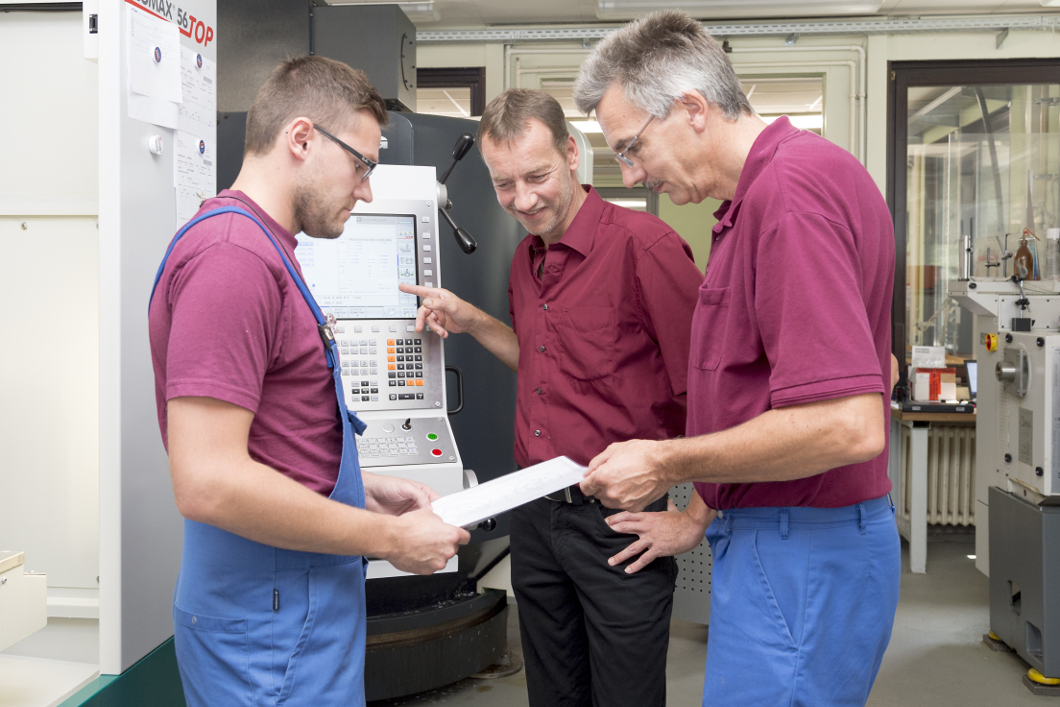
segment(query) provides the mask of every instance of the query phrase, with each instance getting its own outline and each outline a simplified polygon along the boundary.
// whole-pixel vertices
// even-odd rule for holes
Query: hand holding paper
[[[597,497],[604,506],[631,511],[641,511],[649,504],[667,493],[673,482],[665,476],[665,469],[660,462],[657,451],[661,442],[646,440],[633,440],[610,445],[590,462],[589,472],[580,485],[583,493]]]

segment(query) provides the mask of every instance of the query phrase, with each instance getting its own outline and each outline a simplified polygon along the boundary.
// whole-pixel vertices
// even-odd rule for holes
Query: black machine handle
[[[439,180],[439,183],[444,184],[456,164],[468,153],[475,142],[475,137],[470,133],[463,133],[458,138],[453,150],[452,161]]]
[[[451,207],[451,201],[443,205],[439,203],[439,212],[444,218],[453,230],[458,245],[465,254],[471,254],[476,250],[477,244],[475,240],[467,231],[456,224],[448,212]],[[468,153],[475,142],[475,137],[470,133],[463,133],[458,138],[453,150],[452,161],[439,179],[439,183],[444,185],[446,181],[456,164]]]
[[[461,370],[457,366],[447,365],[445,368],[446,372],[452,372],[456,377],[457,383],[458,403],[456,409],[447,410],[448,415],[453,415],[457,414],[463,410],[464,404],[463,379]]]
[[[453,230],[454,234],[459,246],[464,253],[469,254],[473,253],[477,248],[477,243],[473,237],[464,229],[456,224],[450,215],[445,209],[440,207],[439,212],[448,223]]]

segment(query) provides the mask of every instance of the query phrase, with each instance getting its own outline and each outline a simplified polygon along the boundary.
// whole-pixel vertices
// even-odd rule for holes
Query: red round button
[[[432,449],[431,451],[432,455],[438,457],[442,455],[442,450],[438,449]]]

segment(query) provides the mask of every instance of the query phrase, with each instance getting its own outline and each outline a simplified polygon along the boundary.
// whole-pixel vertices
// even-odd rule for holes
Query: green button
[[[435,433],[428,433],[427,435],[427,439],[431,441],[434,441],[438,439],[438,435]]]

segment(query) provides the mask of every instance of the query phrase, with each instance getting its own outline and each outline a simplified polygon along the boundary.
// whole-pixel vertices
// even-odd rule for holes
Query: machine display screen
[[[314,238],[299,233],[296,253],[306,284],[323,311],[341,319],[407,319],[416,317],[417,297],[397,290],[400,283],[416,284],[417,278],[415,217],[411,215],[373,214],[353,214],[346,224],[343,234],[337,239]]]

